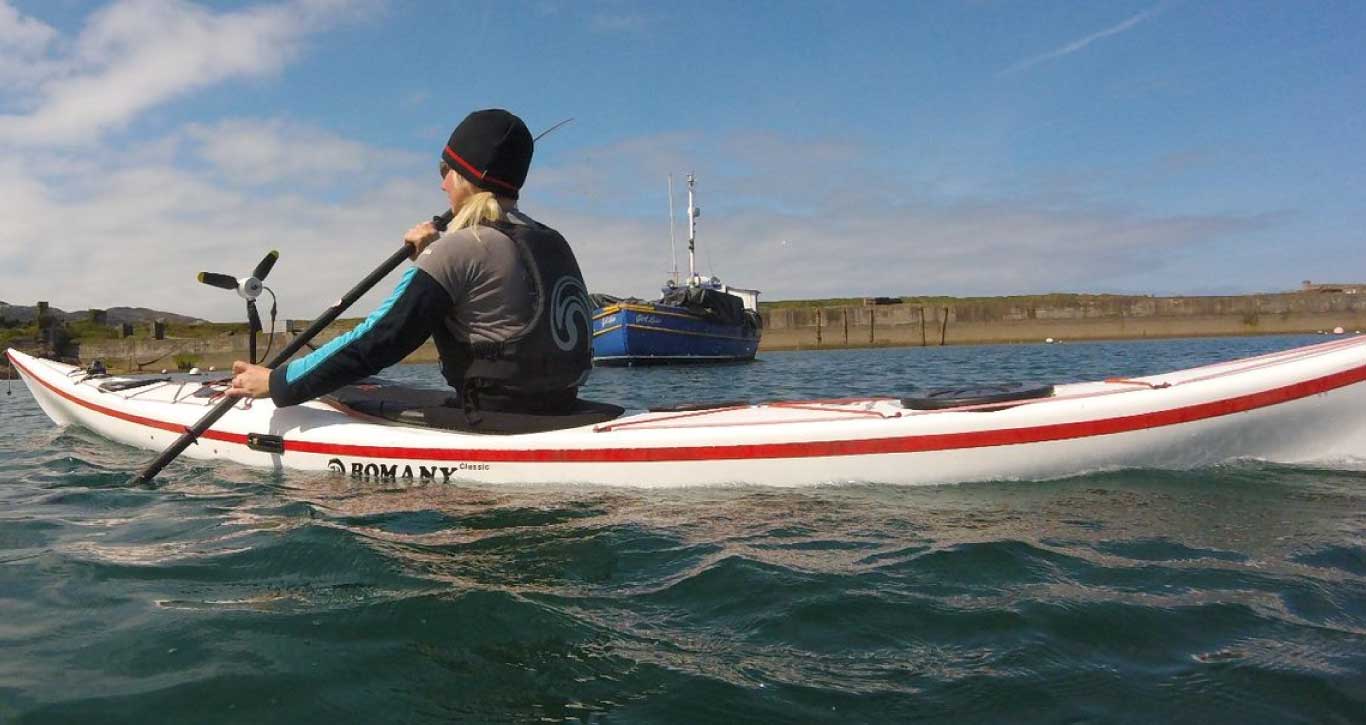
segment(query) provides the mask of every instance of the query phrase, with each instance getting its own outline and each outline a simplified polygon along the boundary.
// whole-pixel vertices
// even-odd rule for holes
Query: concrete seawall
[[[1349,332],[1366,329],[1366,295],[1315,293],[1292,293],[1225,297],[1186,297],[1062,296],[1069,304],[1023,303],[1007,298],[920,304],[914,303],[861,306],[796,306],[764,309],[761,350],[1031,342],[1052,338],[1062,341],[1208,336],[1310,333],[1342,327]],[[192,355],[197,366],[223,369],[248,355],[246,335],[229,335],[215,338],[101,340],[80,343],[78,354],[83,361],[101,359],[113,369],[154,371],[176,368],[175,355]],[[406,362],[436,362],[436,348],[429,342],[407,358]],[[315,342],[320,345],[351,328],[355,322],[331,326]],[[278,351],[291,336],[277,332],[273,349]],[[257,350],[264,351],[268,342],[262,334]]]
[[[764,312],[763,350],[875,346],[912,346],[950,344],[1037,342],[1050,337],[1059,340],[1084,340],[1307,333],[1343,328],[1348,331],[1366,329],[1366,295],[1293,293],[1234,297],[1131,297],[1107,296],[1084,299],[1079,305],[1022,304],[1003,299],[937,304],[902,303],[888,305],[772,308]]]
[[[176,370],[178,355],[193,358],[193,364],[206,371],[210,366],[222,371],[228,369],[235,360],[245,360],[248,356],[248,338],[244,334],[205,338],[169,338],[161,340],[142,339],[104,340],[81,342],[77,348],[77,355],[83,363],[100,358],[111,370],[157,372],[163,369]],[[434,345],[428,342],[407,358],[404,362],[434,362],[438,359]],[[348,331],[354,324],[340,324],[326,329],[312,342],[318,346]],[[269,356],[273,355],[287,344],[294,335],[287,333],[275,333]],[[270,335],[258,335],[257,358],[267,358],[267,346],[271,344]]]

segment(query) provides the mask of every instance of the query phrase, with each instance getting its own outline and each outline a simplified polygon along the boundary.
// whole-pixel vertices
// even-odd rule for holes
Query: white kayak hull
[[[736,484],[790,486],[866,482],[913,485],[990,480],[1046,479],[1119,468],[1195,468],[1243,458],[1297,464],[1360,466],[1366,459],[1366,338],[1355,337],[1259,357],[1135,379],[1059,385],[1052,397],[981,409],[911,410],[892,398],[776,403],[680,413],[644,413],[598,425],[542,433],[498,436],[410,427],[366,417],[317,401],[278,410],[268,399],[238,404],[182,455],[266,468],[327,471],[371,481],[425,481],[506,484],[576,483],[643,487]],[[9,350],[7,355],[45,412],[59,425],[79,425],[115,441],[152,451],[164,450],[217,401],[192,395],[203,382],[160,383],[115,393],[99,389],[112,378],[87,379],[80,369]],[[252,434],[276,437],[284,452],[255,450],[247,438]]]

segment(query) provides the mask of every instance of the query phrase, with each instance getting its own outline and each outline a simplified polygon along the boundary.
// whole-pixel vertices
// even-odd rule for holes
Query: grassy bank
[[[761,301],[759,305],[761,311],[797,308],[835,308],[892,305],[899,304],[921,306],[948,306],[989,304],[1025,307],[1065,307],[1090,305],[1134,298],[1126,295],[1075,293],[1048,293],[1039,295],[1018,295],[975,297],[933,296],[869,297],[833,298]]]

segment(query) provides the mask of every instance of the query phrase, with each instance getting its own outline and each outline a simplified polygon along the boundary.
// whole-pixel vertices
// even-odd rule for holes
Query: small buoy
[[[160,374],[165,374],[169,371],[168,370],[163,368],[160,372],[162,373]]]
[[[200,371],[198,367],[193,367],[187,372],[191,375],[195,375],[200,374]]]
[[[208,372],[215,372],[215,368],[214,366],[210,366],[208,369]]]
[[[1055,343],[1055,339],[1051,337],[1049,337],[1044,340],[1045,343],[1050,344],[1051,344]]]
[[[1336,334],[1344,334],[1344,328],[1340,326],[1333,328],[1333,333]]]

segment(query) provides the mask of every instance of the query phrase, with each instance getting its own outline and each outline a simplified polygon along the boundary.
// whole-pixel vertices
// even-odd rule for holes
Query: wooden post
[[[817,347],[820,347],[822,343],[822,326],[823,308],[818,307],[816,314],[816,343]]]
[[[927,346],[926,333],[926,313],[925,308],[922,304],[919,308],[920,328],[922,340],[922,347]]]
[[[876,312],[876,308],[867,308],[870,313],[870,321],[869,344],[874,346],[875,342]]]
[[[52,335],[52,320],[49,314],[49,307],[47,301],[37,301],[36,320],[38,328],[38,336],[42,351],[42,355],[46,356],[50,355],[55,351],[50,348],[54,341]]]
[[[940,346],[945,345],[946,337],[946,332],[949,319],[949,307],[943,307],[943,318],[941,328],[941,337]]]
[[[848,307],[842,308],[843,326],[843,343],[846,347],[849,343],[848,328],[849,323],[848,318]]]

